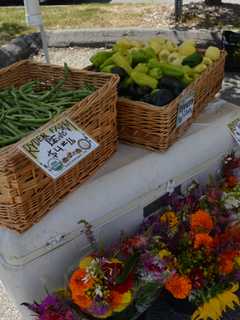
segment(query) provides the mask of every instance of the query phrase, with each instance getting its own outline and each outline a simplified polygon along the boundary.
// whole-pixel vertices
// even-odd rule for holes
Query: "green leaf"
[[[137,253],[133,255],[127,260],[127,261],[121,274],[117,277],[116,282],[116,284],[120,284],[124,282],[132,271],[133,271],[137,263],[139,258],[139,254]]]
[[[160,290],[159,284],[158,284],[155,282],[147,282],[149,283],[145,283],[139,287],[137,291],[135,304],[139,306],[144,305],[150,304],[153,302],[160,292],[161,288]]]

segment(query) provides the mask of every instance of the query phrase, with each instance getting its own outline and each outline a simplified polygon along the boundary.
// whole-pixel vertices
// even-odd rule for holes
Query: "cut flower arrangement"
[[[152,303],[156,304],[167,295],[174,301],[191,304],[192,313],[188,318],[194,320],[219,320],[232,310],[239,310],[240,305],[239,294],[240,266],[240,158],[232,154],[226,157],[224,161],[221,175],[205,186],[200,186],[195,182],[184,192],[177,191],[163,198],[162,204],[157,213],[146,218],[136,234],[129,236],[123,234],[118,244],[110,248],[98,249],[91,226],[87,221],[81,221],[85,226],[85,233],[92,246],[91,254],[81,259],[76,269],[69,275],[66,288],[47,295],[41,303],[23,304],[36,313],[37,319],[44,320],[61,320],[100,319],[107,318],[112,320],[159,319],[149,316]],[[231,319],[239,319],[239,316]]]

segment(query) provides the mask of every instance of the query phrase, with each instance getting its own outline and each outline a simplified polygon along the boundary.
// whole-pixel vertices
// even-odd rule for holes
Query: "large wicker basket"
[[[35,223],[40,220],[56,202],[68,193],[75,187],[94,174],[99,167],[115,152],[117,145],[116,110],[117,92],[118,77],[112,75],[82,71],[71,69],[70,75],[65,85],[66,88],[79,88],[87,83],[94,85],[97,89],[94,93],[69,109],[60,115],[57,119],[68,117],[101,145],[98,148],[75,166],[69,171],[57,180],[53,180],[23,154],[19,150],[19,145],[23,140],[7,147],[0,149],[0,225],[17,231],[22,232],[30,227]],[[64,71],[62,67],[36,63],[26,60],[0,70],[0,89],[6,88],[13,85],[18,86],[35,79],[40,80],[43,86],[49,86],[55,81],[63,78]]]
[[[167,105],[163,107],[158,107],[139,101],[135,101],[125,98],[119,98],[117,103],[118,121],[118,132],[120,140],[126,143],[137,144],[151,150],[158,150],[163,151],[169,148],[185,131],[204,108],[214,97],[221,87],[224,74],[224,68],[226,53],[223,51],[219,60],[214,63],[193,83],[186,88],[177,98]],[[182,98],[193,92],[194,92],[194,104],[192,117],[178,127],[176,124],[179,104]]]

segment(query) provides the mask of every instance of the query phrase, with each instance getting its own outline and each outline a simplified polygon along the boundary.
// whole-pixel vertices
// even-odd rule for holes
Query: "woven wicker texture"
[[[204,108],[214,97],[220,89],[224,75],[224,67],[226,54],[223,51],[219,60],[214,63],[195,81],[190,85],[174,100],[164,107],[158,107],[139,101],[135,101],[125,98],[119,98],[117,103],[118,121],[118,132],[120,140],[126,143],[141,145],[148,149],[153,150],[163,151],[169,148],[185,131],[192,123]],[[183,96],[187,95],[191,92],[195,94],[193,116],[177,128],[176,123],[179,103]]]
[[[43,128],[47,126],[56,120],[63,119],[67,116],[101,145],[98,148],[61,177],[56,180],[51,179],[36,165],[23,154],[19,150],[19,146],[24,140],[4,148],[0,149],[0,225],[17,231],[22,232],[29,228],[43,217],[56,202],[95,173],[98,168],[116,151],[117,143],[116,109],[118,77],[112,75],[82,71],[71,69],[69,77],[65,84],[65,88],[80,88],[87,83],[94,85],[97,89],[95,92],[60,115],[53,120],[47,123]],[[12,85],[19,86],[27,82],[34,80],[40,80],[43,87],[47,87],[56,81],[63,78],[64,71],[62,67],[50,65],[39,64],[26,60],[0,70],[0,89],[6,88]]]

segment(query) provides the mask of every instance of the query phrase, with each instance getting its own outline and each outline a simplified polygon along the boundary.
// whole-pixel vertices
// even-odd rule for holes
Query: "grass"
[[[0,45],[5,43],[9,41],[17,35],[22,34],[23,34],[29,31],[29,28],[26,26],[25,25],[14,22],[15,23],[5,23],[5,22],[0,24]]]
[[[144,4],[121,4],[99,3],[93,3],[77,5],[61,6],[42,6],[42,13],[46,29],[88,28],[101,27],[105,28],[118,27],[131,27],[135,26],[140,27],[174,27],[173,11],[173,6],[161,4],[152,4],[151,0]],[[240,26],[239,20],[240,10],[240,5],[236,4],[227,4],[217,7],[206,7],[202,2],[184,5],[184,14],[181,26],[187,28],[195,27],[200,29],[205,28],[209,29],[214,28],[222,29],[224,27],[235,28]],[[0,7],[0,45],[19,35],[33,31],[35,30],[27,26],[25,20],[24,7]]]
[[[144,26],[144,22],[143,17],[149,14],[161,6],[160,5],[146,4],[110,4],[90,3],[92,4],[87,4],[64,6],[42,6],[42,13],[46,29],[85,28],[104,27]],[[13,37],[34,30],[26,26],[25,20],[24,9],[23,7],[10,8],[2,7],[0,10],[0,43],[8,41]]]

